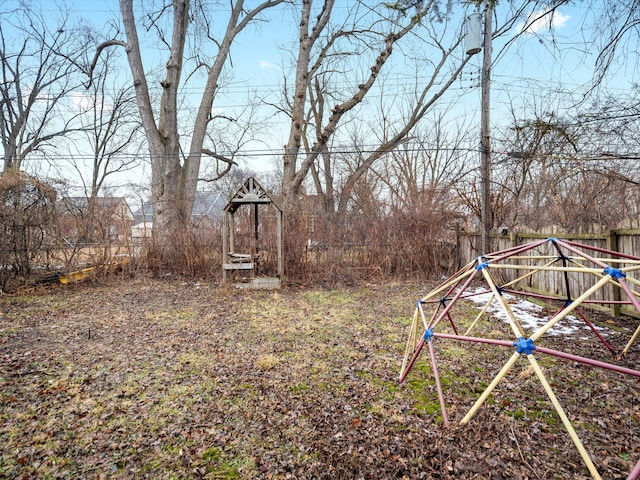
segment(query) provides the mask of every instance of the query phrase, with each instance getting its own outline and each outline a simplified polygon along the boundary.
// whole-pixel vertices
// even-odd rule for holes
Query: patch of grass
[[[405,382],[407,389],[410,393],[410,396],[414,402],[414,407],[416,411],[428,414],[429,415],[434,412],[433,405],[438,405],[437,395],[435,392],[435,382],[433,377],[426,377],[421,374],[415,374],[410,379]]]
[[[255,467],[251,459],[239,457],[227,458],[224,452],[220,449],[216,447],[209,447],[204,450],[197,459],[193,460],[194,471],[202,477],[207,478],[225,480],[234,480],[243,478],[242,471],[252,471]]]
[[[306,383],[300,382],[296,384],[289,387],[290,391],[294,393],[303,393],[309,389],[309,387]]]
[[[631,459],[631,458],[630,454],[621,452],[617,454],[620,458],[626,462],[630,461]]]
[[[277,356],[272,354],[265,354],[261,355],[256,359],[255,364],[256,369],[263,371],[268,371],[272,370],[277,367],[280,363],[281,359]]]
[[[306,293],[303,295],[303,299],[308,302],[315,305],[322,305],[326,304],[335,305],[352,303],[354,295],[350,291],[336,290],[330,290],[326,291],[315,291]]]
[[[321,392],[328,392],[332,391],[332,387],[329,383],[322,381],[321,381],[317,383],[316,388]]]
[[[515,410],[509,413],[510,414],[508,415],[517,420],[521,420],[522,419],[527,418],[526,411],[521,408],[519,408]]]
[[[194,321],[198,319],[199,313],[195,311],[182,309],[175,309],[177,310],[163,311],[154,311],[146,313],[146,318],[162,325],[167,324],[181,326],[188,326],[192,325]]]

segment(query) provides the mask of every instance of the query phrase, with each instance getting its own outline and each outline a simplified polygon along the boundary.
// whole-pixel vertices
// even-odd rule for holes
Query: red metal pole
[[[640,377],[640,371],[603,362],[583,357],[554,350],[544,347],[536,347],[536,351],[543,353],[545,353],[570,360],[575,361],[589,365],[598,367],[618,372],[619,373]]]
[[[618,282],[627,295],[627,296],[629,300],[633,305],[640,314],[640,304],[636,298],[633,291],[631,290],[624,279],[625,278],[619,278]]]
[[[558,244],[579,255],[582,256],[590,261],[603,268],[606,268],[608,265],[600,260],[593,257],[581,251],[574,247],[572,242],[565,242],[556,238],[556,241]],[[585,247],[584,245],[580,244],[575,244],[581,247]]]
[[[614,371],[624,374],[640,377],[640,371],[603,362],[567,353],[562,352],[544,347],[536,346],[535,351],[555,356],[573,361]],[[471,342],[492,344],[511,347],[513,346],[513,342],[490,339],[474,337],[459,336],[448,334],[434,333],[433,336],[440,338],[446,338]]]
[[[504,259],[536,247],[541,245],[548,241],[547,239],[539,241],[513,247],[496,252],[491,253],[491,255],[501,255],[495,258],[491,257],[487,257],[489,261],[490,259],[490,263],[495,263]]]
[[[586,317],[581,311],[576,309],[576,312],[598,338],[612,354],[616,354],[614,350],[604,337],[600,334],[594,326]]]
[[[449,313],[447,313],[447,316],[449,320],[451,326],[455,334],[458,335],[458,332],[454,322],[453,319]]]
[[[439,338],[444,338],[479,343],[495,344],[496,345],[511,347],[513,346],[513,341],[507,341],[477,337],[464,336],[456,335],[441,333],[434,333],[433,336]]]
[[[627,480],[636,480],[640,479],[640,461],[638,461],[638,462],[632,471],[627,478]]]
[[[593,246],[590,246],[566,240],[564,242],[572,245],[582,247],[588,250],[615,256],[632,260],[640,261],[640,257],[609,250]]]
[[[443,416],[443,420],[445,428],[449,427],[448,417],[444,400],[444,397],[441,385],[433,346],[433,342],[429,339],[428,343],[431,362],[436,384],[437,391],[441,410]]]
[[[412,357],[408,363],[402,375],[399,380],[400,383],[403,383],[420,353],[424,346],[425,340],[423,336],[416,347],[416,348]]]

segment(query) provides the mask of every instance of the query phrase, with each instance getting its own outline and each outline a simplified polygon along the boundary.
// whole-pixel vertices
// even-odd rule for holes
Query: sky
[[[492,123],[508,122],[511,108],[524,117],[536,109],[549,110],[566,108],[567,93],[572,93],[572,101],[582,98],[581,93],[591,77],[596,53],[584,45],[590,33],[583,30],[584,25],[594,25],[605,6],[602,2],[589,10],[582,1],[561,8],[531,25],[530,18],[539,18],[544,11],[528,12],[529,17],[523,17],[503,36],[494,40],[490,107]],[[224,114],[248,103],[247,97],[256,97],[275,104],[280,100],[284,73],[289,65],[292,40],[296,38],[295,22],[289,22],[291,11],[286,7],[277,7],[273,21],[241,34],[232,48],[233,77],[229,79],[215,105],[215,113]],[[448,107],[453,118],[465,117],[468,122],[479,124],[480,102],[480,74],[482,54],[477,54],[470,62],[461,77],[443,99],[453,105]],[[286,141],[288,127],[284,116],[274,116],[273,109],[261,112],[268,120],[269,133],[259,142],[252,142],[246,146],[249,169],[266,172],[274,170],[282,147]],[[119,9],[117,0],[67,0],[67,4],[76,14],[106,28],[109,22],[118,21]],[[633,82],[635,69],[618,69],[607,84],[615,92],[627,92]],[[149,58],[156,58],[160,66],[166,61],[159,48],[148,45],[144,54]],[[42,0],[40,4],[45,14],[57,12],[56,1]],[[509,2],[498,2],[498,18],[505,12],[501,11]],[[188,90],[195,102],[199,95],[198,88]],[[349,0],[344,0],[337,8],[345,8]],[[401,72],[401,63],[395,65]],[[126,76],[126,64],[122,70]]]
[[[530,102],[532,98],[540,96],[541,91],[551,91],[555,89],[568,92],[574,92],[579,95],[591,78],[593,62],[596,56],[585,47],[585,33],[582,29],[583,24],[593,22],[592,13],[583,6],[570,5],[561,8],[531,24],[531,19],[517,23],[507,36],[494,41],[494,62],[492,72],[492,110],[498,112],[507,107],[511,97],[519,98],[521,102]],[[545,12],[537,11],[530,14],[530,18],[539,18]],[[506,41],[511,41],[507,49],[504,49]],[[526,25],[530,26],[525,30]]]

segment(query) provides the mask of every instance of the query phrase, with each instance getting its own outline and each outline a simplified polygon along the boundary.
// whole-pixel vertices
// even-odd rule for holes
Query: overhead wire
[[[496,74],[494,78],[492,89],[498,92],[510,93],[524,95],[529,93],[531,82],[542,83],[542,79]],[[242,85],[238,84],[225,89],[221,99],[225,97],[244,94],[263,95],[270,95],[283,88],[282,84],[264,84],[257,86]],[[393,90],[404,86],[408,81],[416,82],[416,75],[397,74],[392,81],[385,84],[385,88],[392,90],[388,93],[383,91],[367,97],[374,99],[394,94]],[[238,157],[265,156],[279,156],[283,154],[283,150],[273,149],[265,149],[256,151],[238,152],[232,154]],[[557,87],[565,87],[567,92],[576,93],[581,84],[572,77],[572,83],[557,81]],[[235,102],[213,105],[217,108],[224,109],[249,107],[250,103],[242,103]],[[188,95],[198,94],[201,90],[195,86],[183,87],[183,92]],[[558,43],[564,48],[576,48],[581,42],[566,42]],[[461,85],[451,86],[451,93],[470,90]],[[335,81],[334,85],[337,90],[342,90],[350,84]],[[333,154],[352,154],[354,150],[336,150]],[[508,104],[509,100],[494,98],[494,103]],[[183,107],[195,112],[196,106]],[[549,45],[544,46],[555,58],[555,53],[549,50]],[[570,74],[562,64],[563,73]],[[97,12],[92,9],[83,10],[78,11]],[[101,13],[114,13],[110,9]],[[366,148],[360,152],[368,153]],[[425,75],[425,79],[430,78]],[[626,90],[620,89],[621,92]]]

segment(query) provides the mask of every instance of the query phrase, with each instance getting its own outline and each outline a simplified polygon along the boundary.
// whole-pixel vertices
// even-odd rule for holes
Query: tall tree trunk
[[[321,13],[315,26],[309,32],[311,11],[313,0],[302,0],[301,19],[299,27],[299,38],[295,80],[295,88],[291,116],[291,123],[289,137],[284,149],[282,191],[284,199],[285,216],[288,210],[295,209],[302,182],[297,168],[298,164],[298,157],[303,139],[305,124],[305,111],[307,95],[307,91],[313,72],[310,72],[311,49],[328,23],[334,4],[334,0],[325,0]]]
[[[122,15],[127,39],[126,50],[133,77],[139,111],[148,142],[152,173],[153,229],[154,237],[168,256],[176,252],[180,241],[175,233],[186,227],[192,207],[184,197],[184,185],[179,143],[177,98],[181,75],[189,11],[189,0],[173,0],[173,27],[169,57],[166,66],[166,77],[161,83],[163,88],[157,127],[155,120],[141,54],[136,22],[133,12],[133,0],[120,0]]]
[[[166,64],[166,77],[161,83],[163,88],[157,124],[155,118],[143,65],[133,8],[133,0],[119,0],[127,39],[125,44],[136,93],[136,98],[149,147],[152,175],[152,197],[154,204],[153,231],[154,239],[171,255],[182,247],[182,237],[175,234],[188,227],[198,182],[202,154],[206,152],[203,146],[211,117],[212,106],[217,92],[219,78],[228,59],[231,46],[236,36],[262,12],[285,1],[283,0],[266,0],[250,10],[244,10],[244,0],[232,1],[232,11],[222,40],[216,43],[217,53],[212,65],[199,65],[208,69],[208,74],[191,136],[191,143],[186,158],[182,159],[178,126],[178,96],[183,65],[185,44],[189,23],[190,0],[173,0],[173,27],[170,41],[162,39],[169,47],[169,58]],[[115,40],[99,46],[98,53],[105,46],[123,44]]]

